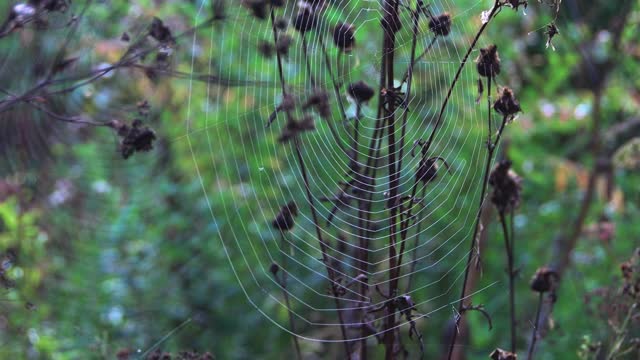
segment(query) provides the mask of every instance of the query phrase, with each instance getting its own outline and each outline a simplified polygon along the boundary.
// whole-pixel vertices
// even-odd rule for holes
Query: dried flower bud
[[[520,201],[521,186],[522,180],[511,168],[511,161],[500,161],[494,168],[491,173],[489,179],[489,184],[493,189],[491,200],[501,214],[508,212],[514,209],[519,205]]]
[[[318,20],[316,15],[313,9],[309,6],[305,6],[300,9],[293,23],[294,28],[299,32],[304,33],[314,29]]]
[[[489,45],[488,47],[480,49],[480,55],[476,60],[477,66],[477,70],[480,75],[484,77],[494,77],[500,73],[500,60],[496,45]]]
[[[517,354],[498,348],[490,354],[490,358],[494,360],[517,360]]]
[[[373,89],[363,81],[361,79],[359,82],[353,83],[348,86],[347,92],[349,96],[359,103],[365,103],[369,101],[373,97],[375,93]]]
[[[435,17],[431,17],[429,23],[429,27],[432,32],[437,36],[446,36],[450,33],[452,21],[451,17],[449,13],[445,12],[445,13],[439,15]]]
[[[274,263],[271,263],[269,271],[270,271],[275,277],[278,272],[279,270],[279,265],[277,263],[273,262]]]
[[[258,45],[258,50],[261,55],[267,58],[271,58],[273,55],[275,50],[271,42],[265,41],[261,41]]]
[[[554,290],[556,284],[559,279],[559,276],[557,272],[547,267],[540,267],[536,272],[532,278],[530,285],[531,289],[536,292],[543,293],[548,292]]]
[[[303,105],[303,109],[306,110],[312,106],[322,118],[328,118],[331,114],[331,110],[329,104],[329,97],[326,91],[320,89],[316,89],[308,99],[306,103]]]
[[[251,11],[253,16],[261,20],[266,19],[267,15],[267,1],[263,0],[242,0],[242,4]]]
[[[294,226],[295,222],[295,216],[297,216],[298,212],[297,206],[295,202],[292,201],[282,207],[272,223],[272,227],[281,231],[287,231],[291,230]]]
[[[283,18],[278,18],[275,23],[276,28],[281,31],[285,31],[287,29],[289,24],[287,20]]]
[[[122,138],[120,145],[120,151],[124,159],[129,158],[133,153],[143,151],[145,152],[153,149],[153,142],[156,138],[155,132],[150,128],[146,126],[142,127],[142,123],[139,119],[133,120],[132,127],[121,123],[116,120],[111,122],[111,126],[118,131],[118,133]]]
[[[283,129],[278,141],[282,143],[289,141],[303,132],[310,131],[315,129],[315,123],[313,117],[307,114],[303,116],[300,120],[296,120],[292,118]]]
[[[288,35],[283,35],[278,37],[278,39],[276,43],[276,50],[278,54],[284,57],[288,56],[289,49],[293,41],[293,39]]]
[[[525,0],[507,0],[507,2],[516,12],[519,8],[519,6],[524,6],[525,10],[527,8],[528,4],[529,3]]]
[[[161,19],[155,17],[152,22],[149,32],[149,35],[156,40],[161,43],[173,42],[173,38],[170,29],[165,25]]]
[[[499,93],[498,98],[494,104],[494,110],[503,116],[507,116],[511,117],[520,112],[521,112],[520,102],[515,98],[514,91],[507,87],[503,87]]]
[[[352,24],[346,23],[339,23],[334,29],[333,37],[335,45],[341,50],[345,52],[351,51],[355,45],[355,38],[354,34],[355,30]]]

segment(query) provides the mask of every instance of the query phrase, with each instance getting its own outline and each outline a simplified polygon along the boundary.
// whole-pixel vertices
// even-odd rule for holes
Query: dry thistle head
[[[519,9],[519,6],[524,6],[525,10],[528,6],[528,1],[524,0],[507,0],[506,3],[516,11]]]
[[[291,230],[294,226],[295,222],[295,218],[298,214],[298,209],[296,204],[293,200],[287,204],[281,207],[281,208],[275,219],[272,222],[272,227],[278,230],[285,232]]]
[[[544,293],[549,292],[554,290],[557,282],[559,279],[559,274],[555,271],[550,268],[545,266],[538,269],[532,278],[530,285],[531,289],[535,292]]]
[[[149,32],[149,36],[161,43],[168,43],[174,41],[172,34],[169,28],[165,25],[161,19],[155,17],[152,22]]]
[[[493,189],[491,200],[501,214],[504,214],[516,208],[520,204],[522,178],[515,173],[511,168],[511,162],[506,160],[498,163],[491,172],[489,179],[489,184]]]
[[[325,119],[329,117],[331,113],[329,102],[329,96],[327,92],[321,89],[316,89],[307,100],[303,106],[303,109],[306,110],[312,107],[316,110],[319,115]]]
[[[517,360],[517,354],[498,348],[492,352],[489,357],[494,360]]]
[[[253,16],[261,20],[266,19],[267,15],[267,5],[268,5],[266,0],[242,0],[242,5],[251,11]]]
[[[273,55],[275,50],[271,42],[267,41],[261,41],[258,45],[258,50],[260,54],[266,58],[271,58]]]
[[[367,85],[364,81],[360,80],[360,81],[353,83],[349,85],[347,91],[348,95],[358,103],[362,104],[367,102],[373,97],[375,93],[374,89]]]
[[[476,60],[477,66],[477,70],[480,76],[493,78],[500,73],[500,60],[496,45],[490,45],[485,48],[481,48],[479,57]]]
[[[355,30],[352,24],[346,23],[339,23],[334,29],[333,35],[334,43],[341,51],[346,52],[350,52],[355,45],[355,36],[354,34]]]
[[[318,20],[315,10],[310,6],[307,5],[300,8],[296,17],[293,22],[293,25],[296,30],[303,34],[309,31],[314,29]]]
[[[153,149],[153,143],[156,139],[155,132],[150,127],[142,125],[142,121],[138,119],[135,119],[130,126],[115,120],[111,121],[110,126],[116,130],[121,139],[119,151],[124,159],[127,159],[136,152],[145,152]]]
[[[288,55],[289,49],[293,41],[293,39],[288,35],[280,35],[276,43],[276,50],[279,55],[284,57],[288,57]]]
[[[436,16],[432,16],[429,22],[429,29],[437,36],[446,36],[450,33],[452,21],[450,14],[446,12]]]
[[[507,87],[503,87],[499,92],[498,98],[494,104],[494,110],[500,114],[504,116],[512,117],[521,111],[520,103],[515,97],[513,90]]]
[[[283,143],[293,139],[300,134],[306,131],[310,131],[315,129],[315,123],[313,117],[307,114],[298,120],[291,118],[290,120],[284,128],[278,140],[279,142]]]

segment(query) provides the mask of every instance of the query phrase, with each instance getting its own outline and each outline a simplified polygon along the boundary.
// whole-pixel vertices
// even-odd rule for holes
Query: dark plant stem
[[[475,243],[478,231],[486,189],[491,162],[493,156],[494,148],[492,143],[488,143],[488,153],[483,179],[480,202],[477,213],[474,229],[470,243],[469,253],[466,265],[461,295],[459,298],[458,311],[460,315],[456,320],[456,325],[452,333],[447,359],[451,360],[458,334],[457,327],[463,315],[464,301],[466,294],[467,280],[468,282],[470,268],[473,258]],[[448,90],[442,105],[432,132],[425,145],[425,152],[429,151],[436,133],[442,121],[443,116],[455,87],[460,77],[461,73],[477,43],[494,16],[500,8],[500,1],[496,0],[488,16],[488,20],[481,26],[468,49],[460,65]],[[503,129],[506,121],[506,117],[501,125],[501,129]],[[498,134],[496,143],[499,141],[502,130]]]
[[[511,336],[511,352],[515,353],[516,349],[516,327],[515,304],[515,297],[514,278],[515,274],[514,265],[514,251],[513,247],[514,243],[512,235],[513,233],[509,234],[509,232],[505,217],[503,212],[499,212],[499,217],[502,227],[505,244],[505,249],[507,257],[508,263],[509,286],[510,304]]]
[[[418,222],[417,227],[414,244],[412,252],[412,258],[410,267],[409,278],[407,283],[406,292],[410,292],[417,262],[418,248],[420,241],[419,242],[421,232],[422,222],[423,219],[419,219]],[[423,186],[421,193],[421,198],[424,199],[426,191],[426,186]]]
[[[527,360],[531,360],[533,358],[533,354],[536,342],[538,335],[538,328],[543,300],[544,293],[540,292],[539,297],[536,314],[536,316],[532,331],[532,335],[528,352],[527,359]]]
[[[285,300],[285,304],[287,307],[289,319],[290,330],[292,333],[292,339],[294,347],[298,360],[302,360],[302,357],[299,343],[298,338],[295,334],[296,333],[294,320],[293,313],[291,309],[290,301],[287,289],[287,274],[286,270],[287,266],[287,257],[285,253],[285,244],[288,244],[285,237],[285,233],[281,232],[282,270],[282,274],[280,283],[282,290],[283,296]],[[289,247],[286,247],[286,251],[289,252]],[[277,281],[277,277],[275,274],[276,278]]]
[[[389,279],[388,292],[387,296],[392,299],[396,296],[398,280],[397,271],[397,255],[396,251],[398,210],[398,193],[400,185],[399,176],[399,170],[397,161],[395,127],[395,102],[392,100],[387,102],[387,107],[383,113],[388,122],[388,129],[387,140],[389,148],[387,156],[388,162],[388,174],[390,179],[389,186],[389,199],[387,203],[390,209],[389,248]],[[383,49],[385,54],[386,82],[386,86],[389,90],[393,89],[395,42],[395,34],[392,29],[393,25],[391,23],[398,18],[398,0],[387,0],[385,3],[385,13],[388,17],[387,31],[385,31],[385,45]],[[395,327],[396,307],[394,302],[390,301],[387,306],[384,328],[385,358],[388,360],[394,359],[395,337]]]
[[[305,33],[301,33],[303,55],[306,67],[307,72],[311,83],[312,88],[316,88],[316,84],[312,71],[308,54],[308,46]]]
[[[409,104],[411,93],[413,76],[413,72],[415,60],[418,34],[419,29],[418,25],[419,15],[422,10],[422,0],[418,0],[413,16],[412,46],[409,66],[406,74],[407,88],[404,100],[404,110],[401,130],[402,128],[399,148],[398,163],[397,167],[401,170],[402,166],[403,154],[406,131],[406,127],[409,111]]]
[[[432,48],[437,40],[437,36],[434,36],[429,44],[425,50],[412,61],[410,63],[410,69],[412,69],[415,65],[417,63],[425,57]],[[410,71],[408,68],[407,70],[401,81],[401,87],[403,84],[407,82],[410,75]]]
[[[469,274],[474,255],[474,250],[479,229],[483,205],[485,199],[491,165],[494,155],[495,150],[500,140],[508,119],[508,117],[504,116],[494,142],[487,142],[487,155],[484,172],[483,179],[481,186],[481,193],[479,201],[478,209],[474,225],[474,229],[470,242],[470,246],[464,274],[463,284],[460,297],[459,296],[458,314],[460,314],[456,320],[456,325],[453,330],[447,359],[451,359],[456,342],[458,333],[457,329],[464,313],[464,301],[466,297],[467,283],[469,278]]]
[[[322,260],[325,266],[330,283],[332,293],[334,297],[336,305],[336,309],[340,325],[341,334],[344,340],[345,351],[348,359],[350,357],[349,344],[347,341],[347,336],[341,309],[341,307],[334,270],[331,266],[328,258],[326,244],[322,237],[322,230],[319,223],[314,201],[309,184],[308,175],[302,154],[300,148],[300,140],[297,135],[293,140],[297,160],[303,179],[307,200],[311,210],[312,218],[316,233],[319,243],[322,256]],[[282,70],[280,53],[276,53],[278,64],[279,75],[284,96],[286,94],[286,88],[284,76]],[[271,7],[270,17],[272,30],[274,35],[274,44],[277,43],[277,29],[275,25],[275,18],[273,6]],[[286,115],[291,121],[289,112],[285,112]]]
[[[343,319],[337,284],[335,280],[336,278],[334,270],[330,265],[330,261],[327,254],[327,247],[325,242],[322,237],[322,232],[315,207],[313,195],[312,195],[309,184],[308,175],[300,148],[300,139],[296,136],[294,139],[294,143],[295,151],[298,162],[303,178],[307,199],[311,210],[312,218],[319,242],[322,255],[322,260],[327,271],[329,280],[331,283],[331,289],[334,296],[342,336],[344,340],[345,349],[348,359],[350,356],[349,345]]]
[[[326,66],[330,76],[342,119],[345,121],[348,121],[345,109],[340,92],[340,88],[335,77],[334,73],[332,69],[331,62],[322,36],[319,36],[319,40],[323,54]],[[328,125],[336,141],[342,152],[346,154],[347,152],[331,120],[327,118]]]

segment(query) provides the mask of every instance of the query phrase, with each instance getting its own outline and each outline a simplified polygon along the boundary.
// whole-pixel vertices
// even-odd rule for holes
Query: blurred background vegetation
[[[279,359],[291,351],[291,338],[256,309],[263,309],[276,323],[287,325],[287,312],[251,280],[255,273],[266,279],[278,236],[268,225],[280,206],[293,198],[305,202],[294,159],[277,142],[278,131],[263,127],[279,96],[275,60],[259,54],[259,41],[271,39],[268,22],[256,20],[247,9],[228,1],[225,20],[214,21],[191,35],[177,38],[168,65],[187,76],[165,76],[131,68],[121,69],[72,91],[43,100],[59,113],[80,114],[99,121],[142,119],[158,136],[153,151],[137,153],[125,161],[118,151],[119,138],[111,128],[62,123],[23,103],[0,112],[0,249],[4,287],[0,299],[0,359],[114,359],[124,348],[139,356],[157,348],[173,352],[190,349],[209,351],[220,359]],[[620,264],[630,258],[640,243],[640,178],[637,148],[620,149],[640,134],[640,4],[636,1],[563,1],[556,22],[560,34],[553,39],[555,50],[546,47],[546,25],[553,20],[555,8],[533,0],[524,13],[502,10],[479,44],[497,43],[504,66],[498,83],[514,88],[524,111],[508,129],[500,154],[513,160],[515,170],[524,178],[522,203],[515,216],[519,347],[526,350],[538,296],[529,290],[529,279],[538,267],[568,258],[557,300],[537,353],[538,359],[604,358],[593,354],[599,343],[605,354],[614,345],[620,308],[609,309],[622,299]],[[213,16],[210,1],[151,0],[93,1],[83,14],[84,1],[74,1],[65,12],[51,12],[43,25],[30,24],[0,39],[0,89],[19,95],[35,85],[51,65],[66,40],[66,57],[78,58],[66,74],[81,73],[116,62],[132,41],[142,38],[156,16],[176,35]],[[483,147],[483,107],[475,104],[477,93],[474,64],[467,65],[448,112],[450,123],[437,147],[460,172],[433,192],[435,222],[426,233],[447,240],[470,226],[473,210],[451,214],[452,205],[476,204],[478,152]],[[431,57],[417,65],[415,86],[422,99],[415,118],[432,118],[460,59],[480,25],[480,15],[493,1],[433,1],[434,12],[449,11],[453,17],[452,35],[438,43]],[[467,359],[486,358],[495,347],[507,347],[509,328],[504,250],[498,221],[492,217],[482,249],[482,274],[475,288],[490,287],[474,296],[474,304],[484,304],[494,323],[491,332],[480,314],[468,314],[470,335],[465,352]],[[379,6],[376,2],[335,0],[327,9],[325,31],[339,21],[357,23],[357,48],[346,58],[345,83],[363,79],[375,86],[380,49]],[[325,146],[332,140],[323,121],[305,144],[317,196],[330,196],[346,166],[337,149]],[[424,290],[423,300],[447,293],[445,304],[455,300],[461,281],[448,292],[465,264],[458,263],[467,248],[467,237],[457,239],[463,243],[450,257],[444,254],[455,245],[432,255],[446,260],[417,276],[416,284],[436,283]],[[438,358],[448,343],[442,338],[452,310],[448,306],[419,321],[429,359]],[[300,92],[306,82],[299,47],[291,48],[285,71]],[[339,358],[339,345],[302,340],[302,352],[310,358]],[[557,246],[569,237],[587,194],[593,194],[574,246]],[[404,71],[411,50],[409,25],[400,34],[398,76]],[[321,292],[327,287],[316,275],[292,265],[292,271]],[[421,137],[429,121],[411,121],[408,144]],[[313,242],[313,224],[305,218],[295,236]],[[338,335],[312,327],[298,329],[310,337],[331,339]],[[214,74],[230,83],[202,82],[188,74]],[[312,37],[310,52],[321,69],[322,63],[318,42]],[[0,16],[7,16],[18,2],[2,1]],[[296,288],[293,292],[314,304],[316,294]],[[624,344],[640,334],[636,316]],[[412,358],[417,356],[417,343],[405,339]],[[75,33],[67,25],[74,15],[80,19]],[[594,131],[594,107],[600,103],[598,126]],[[375,107],[365,107],[365,116],[375,117]],[[319,81],[328,81],[328,74],[318,69]],[[436,310],[441,304],[419,309],[423,312]],[[267,291],[280,298],[275,285]],[[626,358],[639,358],[637,349]],[[281,16],[291,19],[292,9]],[[122,41],[125,31],[132,40]]]

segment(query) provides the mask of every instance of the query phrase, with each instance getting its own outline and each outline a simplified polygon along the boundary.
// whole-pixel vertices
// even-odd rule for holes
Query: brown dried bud
[[[532,278],[530,285],[531,289],[536,292],[543,293],[548,292],[554,290],[556,284],[559,279],[558,273],[548,267],[540,267],[536,272]]]
[[[266,19],[267,15],[267,2],[264,0],[242,0],[242,4],[252,12],[253,16],[257,18],[262,20]]]
[[[503,87],[499,93],[498,99],[494,102],[494,110],[500,114],[504,116],[513,116],[521,111],[520,103],[515,97],[513,90],[507,87]]]
[[[489,179],[489,184],[493,189],[491,200],[501,214],[503,214],[517,208],[520,202],[520,198],[522,178],[515,173],[511,168],[511,162],[505,160],[498,163],[491,172]]]
[[[517,354],[498,348],[490,354],[490,358],[494,360],[517,360]]]
[[[274,263],[271,263],[269,271],[270,271],[275,277],[278,272],[279,270],[279,265],[277,263],[273,262]]]
[[[153,149],[153,142],[156,138],[155,132],[150,128],[146,126],[142,127],[142,121],[138,119],[133,121],[131,128],[125,124],[119,124],[112,122],[115,126],[119,126],[119,128],[113,127],[117,129],[118,133],[122,138],[120,145],[120,151],[124,159],[129,158],[133,153],[142,151],[145,152]]]
[[[262,56],[266,57],[267,58],[271,58],[273,55],[275,50],[271,42],[265,41],[261,41],[258,45],[258,50]]]
[[[294,28],[300,32],[303,33],[307,32],[315,28],[316,24],[318,20],[314,10],[307,6],[301,8],[298,13],[293,23]]]
[[[283,35],[278,37],[278,39],[276,43],[276,50],[278,54],[284,57],[288,57],[289,48],[293,41],[293,39],[288,35]]]
[[[275,219],[272,222],[272,227],[281,231],[288,231],[294,227],[295,221],[294,217],[298,215],[298,211],[296,203],[292,201],[287,204],[281,207],[281,208]]]
[[[316,110],[319,115],[324,118],[328,118],[331,114],[331,110],[329,104],[329,97],[326,91],[320,89],[316,89],[308,99],[306,103],[303,105],[303,109],[306,110],[312,107]]]
[[[152,22],[149,32],[149,36],[150,36],[156,40],[161,43],[173,42],[173,38],[170,29],[165,25],[161,19],[155,17]]]
[[[333,37],[335,45],[341,50],[345,52],[351,51],[355,45],[355,38],[354,34],[355,30],[352,24],[346,23],[339,23],[334,29]]]
[[[500,60],[496,45],[489,45],[488,47],[480,49],[480,55],[476,60],[477,66],[477,70],[480,75],[484,77],[494,77],[500,73]]]
[[[429,27],[432,32],[437,36],[446,36],[450,33],[452,21],[449,13],[445,12],[445,13],[439,15],[431,18],[429,22]]]
[[[363,81],[361,79],[359,82],[353,83],[348,86],[347,92],[349,96],[359,103],[365,103],[369,101],[373,97],[375,93],[373,89]]]

